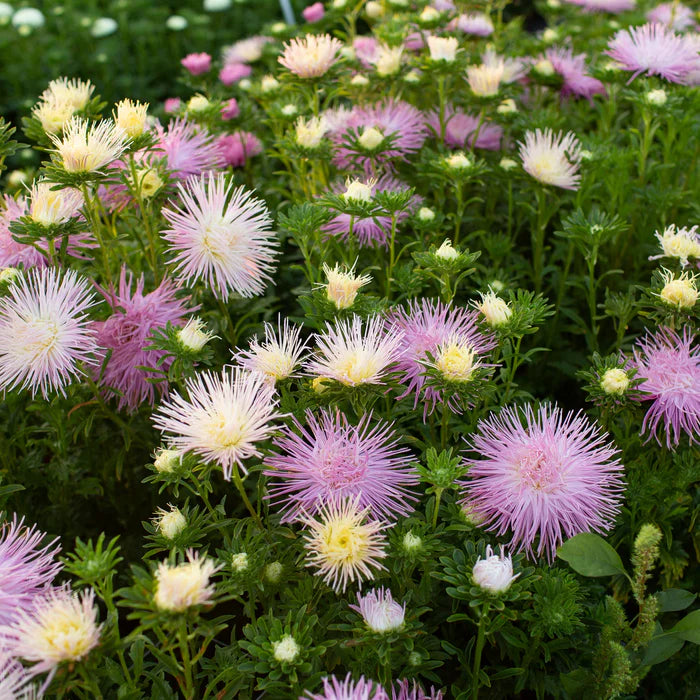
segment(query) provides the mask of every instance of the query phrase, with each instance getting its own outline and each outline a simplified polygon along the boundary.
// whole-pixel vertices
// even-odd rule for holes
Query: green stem
[[[545,231],[548,219],[546,208],[546,195],[545,191],[539,188],[536,190],[537,204],[537,213],[536,224],[531,233],[533,265],[533,275],[535,290],[537,294],[541,291],[543,282],[544,254],[544,247]]]
[[[180,621],[178,632],[178,640],[183,662],[184,680],[185,685],[184,690],[184,695],[187,700],[193,700],[194,696],[194,691],[192,673],[192,668],[187,629],[187,621],[183,616]]]
[[[255,521],[259,528],[262,530],[264,529],[263,524],[258,514],[252,505],[249,499],[239,473],[237,465],[234,465],[232,475],[233,481],[245,505],[251,516]]]
[[[387,270],[386,287],[386,297],[388,301],[391,297],[391,283],[394,266],[396,262],[395,255],[395,244],[397,221],[396,213],[392,213],[391,223],[390,246],[390,256]]]
[[[435,504],[432,519],[432,527],[435,528],[437,524],[439,509],[441,501],[441,497],[444,489],[437,487],[435,495]]]
[[[477,638],[473,661],[472,676],[472,700],[477,700],[480,686],[480,673],[482,652],[485,642],[485,628],[487,620],[487,610],[486,606],[479,621]]]

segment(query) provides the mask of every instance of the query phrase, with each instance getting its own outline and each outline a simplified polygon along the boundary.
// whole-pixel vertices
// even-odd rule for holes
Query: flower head
[[[199,175],[207,171],[222,168],[225,163],[223,154],[213,136],[206,130],[191,122],[179,118],[169,122],[166,130],[160,124],[156,125],[156,134],[157,140],[154,149],[155,154],[165,156],[167,167],[175,178],[183,180],[191,176]]]
[[[444,118],[445,122],[445,144],[451,148],[482,148],[488,150],[499,150],[503,131],[500,126],[479,119],[479,117],[459,110],[448,104],[445,110]],[[440,134],[440,119],[437,110],[428,114],[427,123],[438,138]]]
[[[354,266],[348,270],[344,269],[337,263],[334,268],[330,268],[325,262],[322,267],[327,279],[326,292],[327,299],[332,302],[339,309],[346,309],[352,306],[357,296],[359,289],[371,282],[371,277],[367,275],[357,276],[354,273]]]
[[[443,61],[449,63],[454,62],[457,54],[459,44],[457,39],[453,37],[443,37],[429,36],[427,40],[431,60],[436,61]]]
[[[511,556],[506,557],[501,546],[500,556],[494,554],[490,545],[486,547],[485,558],[479,557],[472,570],[472,576],[475,583],[482,589],[494,594],[505,592],[520,574],[514,576]]]
[[[44,226],[60,225],[77,216],[83,203],[82,194],[77,190],[70,188],[52,190],[52,183],[45,181],[36,181],[31,187],[29,214],[32,220]]]
[[[363,596],[358,592],[357,597],[358,605],[350,605],[349,607],[360,614],[368,628],[373,632],[380,634],[384,634],[398,630],[403,626],[406,609],[406,604],[401,605],[393,599],[391,591],[383,588],[374,589]]]
[[[270,230],[271,219],[265,203],[241,186],[234,189],[232,183],[227,183],[224,174],[211,174],[207,177],[192,178],[178,188],[182,205],[163,209],[163,215],[173,227],[163,232],[181,279],[191,282],[202,280],[210,287],[215,296],[227,300],[232,291],[247,298],[263,293],[272,273],[277,241]]]
[[[475,12],[460,15],[447,26],[449,30],[455,29],[467,34],[484,37],[492,34],[494,30],[494,26],[489,16],[481,12]]]
[[[628,373],[620,367],[607,369],[603,374],[599,382],[602,390],[607,394],[621,396],[626,392],[630,384],[630,379]]]
[[[572,132],[565,134],[552,132],[549,128],[542,131],[538,128],[535,132],[529,131],[525,133],[525,141],[520,143],[520,156],[524,170],[541,183],[571,190],[577,189],[581,178],[578,173],[580,156],[580,143]]]
[[[0,697],[9,700],[35,700],[38,694],[35,686],[31,684],[32,676],[31,672],[24,667],[13,654],[7,639],[0,640]]]
[[[180,328],[176,333],[177,340],[186,351],[195,353],[200,352],[209,341],[217,337],[213,333],[206,330],[204,322],[199,317],[192,317],[187,322],[184,327]]]
[[[383,331],[383,321],[378,315],[372,318],[364,325],[360,316],[354,315],[351,321],[338,320],[333,326],[329,325],[325,333],[316,335],[318,350],[317,354],[307,365],[307,369],[311,374],[335,380],[347,386],[358,386],[364,384],[381,384],[389,371],[400,356],[401,333],[389,334]]]
[[[662,249],[662,255],[658,256],[654,256],[650,259],[655,259],[658,257],[668,257],[677,258],[684,268],[689,264],[689,258],[700,258],[700,234],[697,233],[699,226],[694,226],[690,229],[685,227],[680,228],[671,223],[661,234],[657,231],[655,235]]]
[[[325,583],[332,587],[336,592],[344,592],[349,583],[360,582],[366,579],[374,579],[374,569],[385,569],[380,560],[386,557],[385,545],[386,539],[383,531],[388,527],[386,523],[368,519],[369,508],[360,509],[358,497],[345,499],[331,499],[320,510],[318,520],[307,515],[301,518],[307,528],[303,534],[307,553],[307,566],[318,569],[317,574],[322,576]]]
[[[225,48],[222,53],[222,59],[224,64],[237,63],[253,63],[261,58],[263,49],[266,44],[272,41],[271,37],[261,36],[252,36],[238,41],[232,45]]]
[[[564,0],[564,2],[582,7],[589,12],[604,12],[616,14],[634,9],[636,5],[636,0]]]
[[[212,58],[208,53],[191,53],[184,57],[181,61],[182,66],[193,76],[197,76],[210,71]]]
[[[248,160],[254,156],[259,155],[262,151],[262,144],[256,135],[251,132],[239,130],[229,134],[224,134],[218,137],[216,143],[223,157],[226,164],[236,168],[244,167]]]
[[[300,116],[295,124],[296,143],[300,146],[312,150],[318,148],[327,130],[327,123],[325,117],[313,117],[307,120]]]
[[[150,337],[154,330],[165,327],[169,322],[177,325],[190,310],[185,305],[185,301],[176,297],[177,287],[167,278],[152,292],[144,294],[144,277],[140,276],[132,292],[133,277],[122,267],[118,291],[112,288],[102,292],[113,312],[106,320],[94,323],[98,345],[105,350],[100,352],[100,359],[111,353],[100,379],[108,394],[118,393],[119,407],[134,412],[144,403],[154,404],[157,395],[167,391],[167,382],[155,384],[151,380],[162,377],[161,369],[168,369],[174,360],[163,350],[148,348],[151,344]],[[100,360],[97,372],[101,372],[103,364]]]
[[[662,270],[663,287],[658,295],[662,301],[678,310],[688,310],[693,308],[697,302],[700,295],[696,283],[697,275],[687,272],[683,272],[677,277],[670,270]]]
[[[689,76],[700,69],[700,58],[697,47],[687,37],[678,35],[660,23],[648,23],[641,26],[619,30],[610,42],[606,53],[621,65],[623,69],[633,73],[628,83],[642,73],[651,76],[656,75],[670,82],[685,84]]]
[[[94,91],[94,86],[90,82],[77,79],[69,79],[65,77],[61,77],[50,81],[48,86],[41,95],[40,99],[47,101],[53,99],[68,104],[75,111],[79,111],[86,107]]]
[[[115,123],[117,127],[121,128],[128,137],[135,138],[142,135],[146,129],[147,125],[148,110],[149,104],[125,99],[116,104]]]
[[[404,398],[413,392],[415,407],[420,402],[424,402],[424,417],[434,409],[436,403],[443,400],[442,392],[438,388],[426,385],[425,366],[431,356],[435,359],[440,348],[451,343],[466,347],[473,353],[472,361],[476,361],[496,346],[494,338],[481,332],[477,325],[478,315],[476,311],[449,307],[440,302],[424,299],[419,302],[413,300],[406,309],[402,308],[392,311],[386,322],[387,332],[391,335],[401,332],[400,355],[397,366],[400,376],[400,380],[407,388],[399,398]]]
[[[276,329],[271,323],[265,323],[264,328],[265,337],[262,343],[258,341],[257,336],[250,341],[249,349],[239,351],[234,353],[234,358],[239,365],[249,371],[260,373],[273,385],[277,382],[292,377],[301,360],[301,356],[307,348],[306,342],[300,336],[302,326],[293,326],[286,317],[283,322],[279,317]]]
[[[172,612],[183,612],[191,607],[211,604],[215,591],[215,586],[210,581],[211,576],[222,567],[215,564],[209,557],[200,558],[198,553],[188,550],[187,555],[188,561],[172,566],[167,560],[160,563],[156,572],[157,583],[154,598],[155,605],[161,610]]]
[[[169,505],[170,510],[160,509],[157,510],[153,523],[162,536],[169,540],[173,539],[187,526],[187,520],[181,511],[175,506]]]
[[[475,303],[475,306],[483,316],[489,326],[496,328],[506,325],[512,315],[512,310],[508,303],[497,295],[493,290],[489,289],[488,293],[481,293],[481,301]]]
[[[39,390],[45,399],[53,389],[63,394],[66,385],[82,373],[78,363],[91,360],[96,347],[95,331],[86,312],[96,301],[86,280],[79,278],[73,270],[61,274],[55,269],[31,270],[10,286],[8,294],[0,298],[0,388],[4,390],[29,387],[33,397]]]
[[[574,55],[570,48],[547,49],[545,56],[552,63],[553,70],[563,78],[561,93],[562,97],[573,95],[583,97],[591,101],[594,94],[606,95],[606,91],[602,82],[588,75],[585,62],[586,54]]]
[[[337,60],[337,55],[343,45],[339,40],[327,34],[321,35],[307,35],[302,38],[296,38],[285,44],[283,52],[279,59],[279,63],[298,76],[305,79],[323,76]]]
[[[78,117],[73,117],[64,126],[62,135],[48,134],[56,147],[56,152],[59,160],[65,170],[72,173],[100,172],[103,168],[117,160],[124,152],[128,144],[129,138],[125,132],[110,120],[103,120],[91,126],[89,121]]]
[[[274,658],[281,663],[293,663],[300,653],[300,648],[296,641],[292,635],[286,634],[279,640],[275,641],[272,645]]]
[[[662,24],[675,31],[683,31],[693,26],[695,22],[694,19],[693,10],[685,5],[676,0],[673,2],[668,2],[662,3],[651,10],[647,13],[646,17],[648,21]]]
[[[642,433],[648,432],[650,439],[653,435],[660,445],[665,432],[665,445],[670,449],[678,445],[683,431],[687,434],[692,445],[700,442],[700,348],[695,342],[695,336],[686,327],[681,335],[670,329],[662,329],[637,341],[634,353],[633,366],[637,369],[636,378],[642,380],[638,387],[641,394],[637,400],[651,402],[642,424]],[[659,427],[664,428],[659,436]]]
[[[309,691],[302,697],[306,700],[389,700],[388,696],[383,688],[378,684],[361,676],[357,682],[353,681],[350,673],[348,673],[344,680],[340,680],[333,676],[323,679],[323,687],[321,693],[313,694]]]
[[[203,372],[185,382],[188,399],[177,393],[168,401],[162,404],[153,418],[154,426],[164,433],[168,433],[171,445],[182,454],[191,451],[200,456],[207,463],[215,462],[222,466],[225,479],[230,480],[234,465],[245,472],[243,461],[251,456],[261,457],[258,444],[269,436],[273,429],[271,421],[279,417],[274,389],[264,376],[239,369],[225,368],[221,374]]]
[[[42,546],[45,535],[34,526],[26,527],[23,518],[18,521],[16,514],[11,521],[3,522],[0,528],[0,580],[2,584],[0,595],[0,625],[8,625],[16,619],[20,611],[28,609],[34,599],[55,577],[62,567],[57,558],[60,548],[56,539]]]
[[[412,510],[411,501],[416,500],[409,487],[417,483],[418,475],[411,465],[412,457],[410,452],[399,444],[399,437],[392,429],[392,424],[381,422],[371,425],[371,414],[365,414],[356,426],[352,425],[341,412],[323,411],[318,418],[308,410],[303,423],[295,419],[293,428],[283,428],[283,435],[274,442],[276,452],[266,459],[267,475],[274,479],[269,486],[270,499],[282,506],[285,521],[297,519],[302,511],[311,514],[316,513],[327,500],[336,497],[357,497],[359,507],[369,507],[374,516],[392,518],[398,514],[406,515]]]
[[[622,469],[616,450],[594,422],[581,413],[565,415],[558,407],[543,405],[536,411],[529,405],[524,408],[507,408],[480,421],[470,449],[479,456],[469,460],[469,480],[465,484],[464,500],[485,518],[485,527],[502,535],[510,529],[512,533],[511,545],[532,555],[535,539],[539,537],[536,553],[553,560],[558,544],[580,532],[608,530],[620,507],[623,487]]]
[[[31,609],[20,611],[12,625],[5,633],[12,640],[10,644],[13,655],[30,662],[36,662],[32,668],[32,673],[53,672],[63,661],[76,662],[86,657],[99,643],[101,628],[97,623],[97,608],[95,604],[95,594],[92,589],[84,590],[79,594],[70,590],[67,586],[57,588],[49,588],[35,598]]]

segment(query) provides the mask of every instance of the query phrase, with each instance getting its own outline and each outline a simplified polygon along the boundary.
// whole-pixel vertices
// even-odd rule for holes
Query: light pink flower
[[[181,60],[181,64],[191,75],[196,76],[203,74],[209,71],[211,67],[211,56],[206,53],[191,53]]]

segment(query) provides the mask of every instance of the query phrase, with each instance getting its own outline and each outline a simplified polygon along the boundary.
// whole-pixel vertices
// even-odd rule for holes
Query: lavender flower
[[[573,95],[583,97],[591,101],[594,94],[607,95],[603,83],[587,74],[585,62],[586,54],[580,54],[574,55],[570,48],[562,49],[553,48],[546,51],[546,59],[550,61],[554,69],[563,79],[561,90],[562,97]]]
[[[662,3],[648,12],[646,16],[648,21],[662,24],[677,32],[683,31],[691,27],[695,24],[693,10],[678,1]]]
[[[659,444],[663,442],[659,435],[659,427],[663,428],[666,446],[671,449],[679,444],[682,431],[687,434],[691,444],[700,443],[700,348],[696,343],[694,334],[686,326],[681,335],[671,329],[661,329],[637,341],[634,353],[633,365],[637,370],[636,378],[642,380],[638,388],[642,393],[638,400],[651,402],[642,424],[642,433],[648,432],[650,439],[653,435]]]
[[[191,176],[200,175],[207,171],[223,168],[225,164],[223,155],[213,136],[204,129],[183,119],[177,119],[170,122],[165,130],[160,124],[156,126],[157,143],[153,150],[157,154],[162,154],[166,159],[167,167],[176,179],[183,180]]]
[[[271,500],[281,505],[285,522],[297,519],[303,511],[311,514],[316,513],[328,498],[357,496],[360,508],[370,507],[374,516],[390,518],[409,513],[416,498],[408,487],[418,482],[418,475],[411,466],[411,454],[406,448],[399,446],[399,437],[392,429],[392,424],[381,422],[370,425],[371,415],[365,414],[356,426],[351,425],[341,412],[322,411],[319,419],[307,410],[305,425],[294,419],[294,429],[284,428],[282,437],[275,439],[276,453],[265,459],[269,468],[265,473],[274,479],[269,488]]]
[[[23,518],[18,521],[15,514],[12,521],[3,522],[0,532],[0,580],[2,584],[0,592],[0,625],[10,625],[16,618],[20,611],[28,609],[34,599],[55,577],[61,569],[61,565],[56,558],[60,550],[57,538],[42,546],[42,541],[47,536],[33,525],[26,528]]]
[[[456,149],[471,148],[482,148],[488,150],[499,150],[503,131],[501,127],[486,121],[480,122],[479,117],[458,110],[451,105],[447,105],[444,116],[445,124],[445,143],[448,147]],[[440,135],[440,123],[438,111],[428,113],[427,124],[435,133],[438,139]]]
[[[384,634],[396,631],[402,627],[404,623],[406,608],[406,603],[402,605],[393,600],[391,591],[383,588],[374,589],[363,596],[358,592],[357,597],[358,605],[349,605],[350,609],[359,613],[370,630],[378,634]]]
[[[140,277],[132,294],[133,277],[122,267],[118,291],[113,288],[102,292],[112,309],[113,314],[105,320],[94,324],[98,343],[104,350],[99,360],[100,369],[107,352],[111,353],[102,377],[102,382],[109,393],[119,392],[119,409],[127,408],[131,413],[144,403],[154,404],[158,388],[160,393],[167,391],[167,383],[163,382],[158,385],[149,380],[163,377],[157,368],[167,370],[172,363],[172,358],[165,358],[165,351],[156,349],[146,349],[150,344],[149,338],[155,329],[163,328],[169,323],[176,325],[186,315],[197,308],[188,309],[183,301],[176,298],[177,287],[170,281],[166,279],[152,292],[144,294],[144,277]],[[153,368],[149,372],[144,367]]]
[[[441,691],[437,691],[431,687],[430,694],[426,693],[420,685],[414,680],[412,685],[410,679],[404,679],[396,682],[392,690],[391,700],[443,700],[443,695]]]
[[[553,560],[557,547],[563,540],[582,532],[608,530],[620,508],[623,488],[622,470],[615,447],[606,441],[606,435],[582,413],[565,415],[558,407],[543,405],[535,412],[529,404],[524,409],[509,407],[480,421],[470,447],[479,457],[466,460],[470,467],[463,500],[485,518],[485,527],[501,536],[510,529],[512,533],[511,545],[532,555],[535,539],[539,537],[536,553]]]
[[[388,696],[384,689],[373,681],[364,679],[362,675],[357,682],[353,681],[349,672],[343,681],[338,680],[335,676],[323,679],[323,688],[321,693],[315,694],[309,691],[299,700],[389,700]]]

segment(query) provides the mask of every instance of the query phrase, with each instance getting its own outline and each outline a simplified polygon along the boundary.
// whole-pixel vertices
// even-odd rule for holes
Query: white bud
[[[180,454],[176,450],[164,449],[160,449],[157,453],[154,460],[154,465],[157,471],[163,473],[169,473],[174,471],[181,462]]]
[[[384,136],[379,130],[374,127],[370,127],[364,129],[358,140],[361,146],[367,150],[372,151],[379,147],[384,140]]]
[[[372,200],[372,185],[375,183],[365,183],[358,179],[346,182],[346,190],[344,194],[344,198],[349,201],[352,200],[358,202],[368,202]]]
[[[272,583],[276,583],[280,581],[283,571],[283,565],[279,562],[276,561],[269,564],[265,567],[263,574],[265,579],[266,579]]]
[[[240,552],[232,555],[231,562],[231,566],[233,571],[240,573],[246,570],[249,565],[248,554],[244,552]]]
[[[656,106],[663,106],[667,101],[667,96],[666,92],[662,89],[656,89],[650,91],[646,93],[646,102],[651,105]]]
[[[430,222],[434,220],[436,216],[434,211],[427,207],[421,207],[418,212],[418,219],[423,222]]]
[[[445,240],[441,245],[436,252],[436,256],[441,259],[446,260],[453,260],[459,257],[459,253],[452,245],[451,240]]]
[[[551,77],[555,72],[553,64],[547,59],[542,59],[535,64],[534,67],[535,72],[544,77]]]
[[[363,87],[368,86],[370,82],[368,78],[363,75],[358,73],[354,76],[350,82],[352,86],[359,87]]]
[[[281,663],[292,663],[297,657],[299,655],[300,649],[294,638],[290,635],[284,635],[282,639],[273,643],[273,655],[276,660]]]
[[[187,523],[186,518],[178,508],[171,505],[169,511],[159,509],[155,521],[156,526],[160,533],[167,539],[172,540],[186,527]]]
[[[472,572],[473,580],[480,588],[494,594],[505,592],[519,575],[513,575],[512,560],[510,556],[506,557],[501,547],[500,556],[494,554],[490,545],[486,548],[485,559],[479,558],[473,568]]]
[[[191,352],[199,352],[211,339],[215,337],[213,334],[203,330],[204,324],[200,318],[192,317],[183,328],[178,330],[176,334],[177,339],[185,349]]]
[[[502,158],[500,162],[499,161],[499,166],[504,170],[508,171],[518,166],[518,164],[515,160],[508,158]]]
[[[446,164],[453,170],[464,170],[469,168],[473,165],[471,161],[464,153],[458,152],[453,154],[445,159]]]
[[[611,395],[621,395],[625,393],[629,386],[630,380],[626,372],[620,368],[613,368],[605,371],[600,381],[600,386],[605,393]]]

